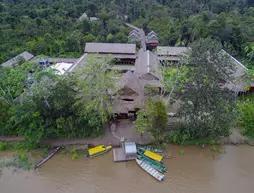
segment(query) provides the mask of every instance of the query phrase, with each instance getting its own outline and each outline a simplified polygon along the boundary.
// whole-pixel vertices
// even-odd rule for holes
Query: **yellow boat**
[[[151,151],[147,150],[144,152],[144,155],[156,161],[161,162],[163,158],[164,157],[160,155]]]
[[[112,147],[111,145],[107,146],[103,145],[99,145],[97,146],[96,146],[92,148],[90,148],[88,149],[88,153],[89,157],[94,157],[100,155],[109,151],[113,148]]]

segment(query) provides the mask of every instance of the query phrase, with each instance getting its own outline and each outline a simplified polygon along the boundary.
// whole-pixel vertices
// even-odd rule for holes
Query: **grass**
[[[0,151],[6,151],[8,147],[8,144],[5,142],[0,142]]]
[[[76,160],[81,158],[85,156],[86,156],[86,152],[84,150],[80,150],[74,147],[70,149],[65,149],[61,152],[65,154],[66,154],[66,155],[71,157],[72,160]]]
[[[29,170],[33,168],[34,166],[34,161],[32,158],[31,153],[31,149],[34,153],[34,151],[39,150],[40,154],[45,155],[47,155],[48,151],[48,147],[41,147],[38,149],[32,149],[28,147],[26,143],[22,142],[0,142],[0,153],[2,150],[2,152],[6,151],[15,153],[14,154],[14,155],[10,157],[1,157],[0,160],[0,168],[9,167],[17,168],[20,169]]]
[[[214,145],[219,144],[218,141],[210,138],[199,138],[201,139],[196,139],[188,140],[184,141],[182,145],[197,145],[201,146],[206,145]]]
[[[178,132],[177,131],[175,132],[171,132],[166,138],[166,142],[169,143],[180,145],[197,145],[201,146],[206,145],[218,145],[219,143],[219,141],[213,138],[209,137],[203,138],[191,139],[187,136],[182,135]]]
[[[25,144],[22,142],[0,142],[0,151],[14,151],[27,149],[25,147]]]
[[[1,158],[0,161],[0,168],[6,168],[4,167],[11,168],[16,168],[25,170],[29,170],[33,168],[34,164],[34,163],[31,158],[31,156],[29,156],[28,152],[24,151],[19,151],[13,156],[8,158],[6,157]]]

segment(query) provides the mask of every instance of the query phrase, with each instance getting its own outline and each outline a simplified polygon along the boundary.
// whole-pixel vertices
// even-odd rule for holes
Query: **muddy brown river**
[[[168,152],[175,158],[165,160],[168,170],[165,181],[161,183],[156,181],[136,165],[135,161],[120,163],[112,163],[112,152],[106,154],[98,158],[72,160],[69,156],[62,154],[58,154],[37,171],[13,171],[13,169],[2,169],[0,175],[0,193],[254,193],[254,147],[246,146],[225,146],[221,148],[221,153],[216,153],[208,148],[189,147],[169,146]]]

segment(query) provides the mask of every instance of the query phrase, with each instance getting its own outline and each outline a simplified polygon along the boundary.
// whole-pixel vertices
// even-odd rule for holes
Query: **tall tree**
[[[135,122],[135,126],[138,132],[142,134],[146,132],[149,132],[153,137],[155,141],[155,143],[160,144],[163,142],[165,137],[167,126],[168,121],[166,107],[162,100],[154,99],[149,99],[146,103],[145,108],[139,112],[138,112],[137,116],[137,120]]]
[[[81,113],[92,112],[97,112],[100,116],[100,120],[103,124],[107,121],[111,114],[112,110],[112,106],[113,96],[116,92],[117,87],[116,82],[118,75],[115,71],[111,69],[113,62],[110,57],[102,57],[96,56],[89,56],[85,64],[74,73],[76,83],[79,94],[78,93],[76,105],[80,107]]]
[[[223,135],[227,135],[234,120],[234,110],[235,102],[233,93],[220,84],[225,81],[229,82],[233,79],[234,65],[230,61],[228,56],[221,50],[221,46],[216,42],[210,39],[201,39],[192,45],[192,50],[187,60],[187,64],[189,67],[187,74],[189,81],[185,86],[186,88],[181,99],[183,103],[180,113],[186,124],[183,130],[184,133],[191,138],[207,137],[211,136],[213,137]]]

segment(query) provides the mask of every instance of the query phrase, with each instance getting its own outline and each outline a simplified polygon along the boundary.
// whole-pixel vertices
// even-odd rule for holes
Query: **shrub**
[[[138,132],[142,134],[146,131],[150,133],[153,137],[155,141],[158,145],[162,144],[164,140],[167,127],[168,118],[167,117],[166,107],[163,101],[155,99],[148,99],[150,100],[146,101],[145,109],[141,111],[137,114],[137,119],[135,123],[135,126]]]
[[[5,151],[7,148],[7,143],[5,142],[0,142],[0,151]]]
[[[240,100],[238,103],[237,108],[238,106],[238,114],[239,112],[238,121],[240,127],[241,127],[243,134],[249,137],[254,138],[254,97],[252,98],[248,98],[244,100]]]

